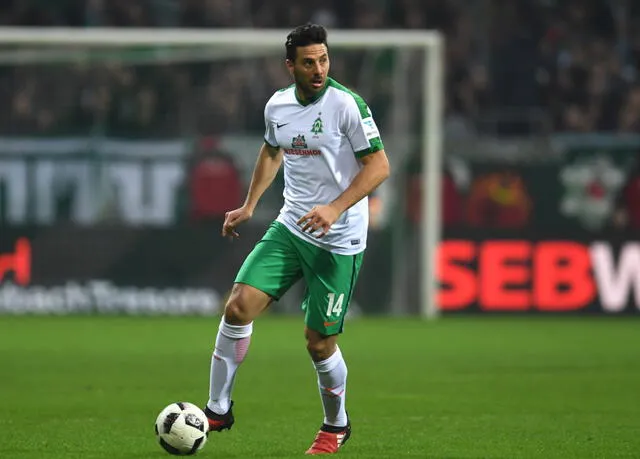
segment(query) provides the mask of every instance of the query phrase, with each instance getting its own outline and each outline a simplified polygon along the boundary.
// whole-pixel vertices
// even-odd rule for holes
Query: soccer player
[[[260,150],[249,190],[243,206],[227,213],[222,230],[222,236],[237,237],[237,226],[250,218],[262,194],[271,183],[283,161],[285,175],[284,204],[278,216],[246,259],[237,275],[221,321],[211,362],[210,395],[205,409],[211,431],[229,430],[234,422],[231,395],[237,369],[244,359],[249,345],[254,320],[272,301],[277,300],[299,279],[304,278],[307,290],[302,306],[305,316],[305,333],[308,351],[315,366],[324,414],[323,424],[307,454],[335,453],[350,438],[351,426],[345,407],[347,367],[337,343],[362,261],[367,238],[368,218],[367,196],[389,176],[389,165],[380,136],[370,110],[362,98],[328,76],[330,65],[326,31],[321,25],[307,24],[294,29],[286,38],[286,64],[295,84],[276,92],[267,103],[264,112],[266,128],[264,143]]]

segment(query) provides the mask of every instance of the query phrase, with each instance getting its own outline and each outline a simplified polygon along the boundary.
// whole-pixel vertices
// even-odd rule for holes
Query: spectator
[[[616,201],[616,209],[613,216],[613,223],[616,228],[621,229],[630,229],[636,231],[640,230],[640,154],[638,154],[634,170],[630,173],[626,182],[620,192]]]
[[[516,172],[506,170],[481,176],[476,179],[471,188],[468,205],[468,219],[471,226],[482,228],[505,229],[525,228],[529,223],[532,204],[524,183],[521,177]]]
[[[206,137],[200,141],[195,155],[195,159],[188,178],[189,198],[190,207],[189,212],[190,221],[195,222],[208,221],[218,223],[223,220],[226,212],[240,206],[244,192],[240,177],[240,173],[231,156],[220,149],[216,139]]]
[[[640,133],[640,86],[634,86],[630,91],[626,99],[626,101],[622,106],[620,113],[619,124],[619,130],[623,132]]]
[[[447,167],[442,177],[441,189],[442,193],[441,201],[442,221],[444,228],[453,228],[463,223],[466,205],[465,198],[454,178],[451,170]],[[407,216],[410,222],[417,226],[421,224],[422,208],[422,188],[423,178],[421,172],[420,158],[416,158],[408,168],[408,179],[405,197]]]

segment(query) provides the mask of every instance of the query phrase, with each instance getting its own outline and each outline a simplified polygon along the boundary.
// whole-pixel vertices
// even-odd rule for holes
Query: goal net
[[[211,150],[230,157],[240,174],[245,193],[263,136],[263,106],[273,92],[292,83],[284,65],[285,30],[90,29],[2,28],[0,32],[0,72],[2,108],[0,112],[0,186],[2,222],[8,225],[55,225],[61,213],[78,225],[89,227],[113,221],[135,226],[170,227],[181,223],[179,208],[184,200],[185,176],[200,151]],[[443,74],[442,37],[437,32],[409,31],[329,30],[331,76],[364,97],[374,113],[392,168],[392,175],[372,199],[372,224],[366,261],[353,299],[365,312],[436,315],[436,251],[440,238],[440,178],[442,151]],[[251,225],[264,225],[276,215],[282,201],[280,176],[264,197]],[[418,176],[419,187],[412,186]]]

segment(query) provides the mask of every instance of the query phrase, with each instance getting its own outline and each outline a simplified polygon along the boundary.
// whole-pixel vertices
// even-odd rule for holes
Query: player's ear
[[[293,75],[294,66],[294,62],[290,59],[285,59],[285,63],[290,74]]]

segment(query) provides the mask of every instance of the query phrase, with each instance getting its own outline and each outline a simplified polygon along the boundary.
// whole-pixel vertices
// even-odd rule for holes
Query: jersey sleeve
[[[270,119],[270,115],[269,104],[267,103],[264,110],[265,128],[264,141],[270,146],[274,148],[278,148],[278,143],[275,135],[275,131],[274,127],[275,123]]]
[[[359,158],[384,149],[382,141],[377,127],[372,115],[371,111],[363,99],[357,95],[353,94],[353,97],[349,99],[345,112],[344,129],[353,149],[355,156]]]

